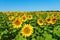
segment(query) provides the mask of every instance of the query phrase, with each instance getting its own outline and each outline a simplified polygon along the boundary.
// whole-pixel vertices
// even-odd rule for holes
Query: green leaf
[[[60,36],[60,28],[56,28],[58,27],[54,28],[53,33],[57,35],[58,36]]]
[[[44,39],[41,35],[40,40],[44,40]]]
[[[44,32],[43,36],[45,37],[45,40],[49,40],[47,39],[51,40],[52,39],[52,35],[47,33],[48,32]]]
[[[20,34],[16,36],[14,40],[25,40],[27,39],[22,37],[24,36],[21,36]]]
[[[32,38],[32,40],[37,40],[34,38]]]
[[[60,36],[60,27],[56,33],[57,36]]]

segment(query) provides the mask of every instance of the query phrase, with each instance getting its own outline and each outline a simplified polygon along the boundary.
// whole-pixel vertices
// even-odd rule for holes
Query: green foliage
[[[0,13],[0,40],[60,40],[60,20],[57,18],[60,17],[56,15],[58,14],[54,14],[54,16],[58,19],[56,23],[54,24],[46,23],[46,18],[48,15],[46,11],[44,14],[41,14],[41,11],[38,17],[37,15],[36,17],[35,12],[30,12],[28,13],[32,13],[28,15],[32,15],[33,19],[25,21],[26,22],[22,22],[21,28],[15,29],[17,28],[13,28],[12,21],[13,23],[13,20],[9,20],[9,16],[5,14],[4,15],[1,11]],[[29,24],[33,26],[33,32],[31,36],[27,37],[26,37],[21,34],[21,30],[25,24]],[[37,22],[38,18],[40,18],[44,21],[44,25],[39,25]],[[14,21],[17,16],[14,16],[13,13],[11,15],[15,17],[14,19]],[[20,16],[19,14],[20,18],[23,14]],[[50,15],[51,15],[51,14],[50,13]]]

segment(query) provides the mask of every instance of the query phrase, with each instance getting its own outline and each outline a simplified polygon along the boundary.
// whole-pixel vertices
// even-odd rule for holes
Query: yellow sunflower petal
[[[20,18],[16,18],[13,22],[13,26],[14,28],[18,28],[21,27],[22,21],[21,22]]]
[[[23,14],[22,19],[23,22],[27,21],[27,19],[26,15],[24,15]]]
[[[43,20],[39,19],[38,18],[37,22],[39,25],[43,25],[44,24]]]
[[[15,18],[13,16],[9,16],[9,20],[13,20]]]
[[[51,23],[51,18],[50,17],[46,17],[46,21],[47,23]]]
[[[51,24],[55,24],[57,20],[54,16],[52,19],[51,17]]]
[[[30,37],[28,36],[32,35],[33,31],[33,27],[31,25],[27,24],[25,25],[24,26],[21,31],[22,35],[26,37]]]
[[[28,20],[31,20],[32,19],[32,15],[28,15]]]

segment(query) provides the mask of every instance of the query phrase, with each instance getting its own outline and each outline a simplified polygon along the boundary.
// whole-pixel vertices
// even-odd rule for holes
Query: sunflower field
[[[60,40],[60,12],[0,12],[0,40]]]

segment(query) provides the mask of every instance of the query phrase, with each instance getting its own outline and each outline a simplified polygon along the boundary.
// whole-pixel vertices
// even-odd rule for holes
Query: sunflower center
[[[11,19],[14,17],[12,16],[8,17]]]
[[[60,15],[60,14],[59,13],[59,15]]]
[[[47,19],[47,21],[50,21],[50,19]]]
[[[39,23],[43,23],[43,21],[41,20],[39,20]]]
[[[31,18],[31,16],[28,17]]]
[[[20,25],[20,21],[18,20],[17,19],[14,23],[17,25]]]
[[[28,28],[27,26],[24,30],[24,31],[25,34],[29,34],[30,32],[29,26]]]
[[[12,18],[12,16],[9,17]]]
[[[24,20],[27,18],[23,17],[23,21]]]
[[[51,20],[55,22],[57,20],[54,18]]]

